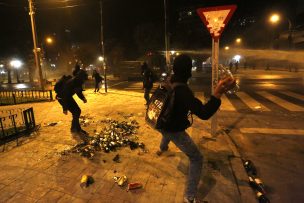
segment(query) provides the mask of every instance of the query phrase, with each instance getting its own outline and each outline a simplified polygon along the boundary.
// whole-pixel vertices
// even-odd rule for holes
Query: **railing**
[[[19,91],[15,90],[17,91],[0,91],[0,105],[8,105],[24,103],[31,102],[45,101],[49,101],[53,100],[53,95],[52,90],[48,90],[44,91],[40,90],[25,90]]]
[[[35,121],[33,108],[32,107],[28,109],[20,109],[8,110],[0,111],[0,145],[2,145],[8,142],[17,138],[17,139],[25,133],[35,129],[36,125]]]

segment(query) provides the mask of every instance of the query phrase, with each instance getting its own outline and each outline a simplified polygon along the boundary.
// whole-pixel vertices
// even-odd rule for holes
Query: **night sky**
[[[38,38],[39,41],[46,36],[51,35],[55,36],[57,40],[61,44],[73,43],[78,44],[90,44],[97,51],[99,50],[100,32],[100,9],[98,0],[36,0],[36,19]],[[151,33],[160,34],[164,34],[163,21],[164,17],[163,0],[103,0],[104,34],[106,46],[119,45],[125,48],[125,52],[139,52],[134,49],[136,43],[134,39],[134,30],[140,25],[147,24],[151,24],[155,25],[155,29],[151,29]],[[278,11],[288,16],[292,20],[296,21],[297,13],[304,7],[303,4],[296,0],[257,0],[253,1],[245,0],[218,1],[214,0],[167,0],[167,7],[169,22],[169,31],[173,40],[172,44],[182,44],[181,40],[177,35],[179,25],[178,16],[179,11],[185,10],[186,8],[193,9],[201,7],[221,5],[237,4],[238,8],[223,36],[223,42],[229,42],[237,33],[241,34],[242,30],[237,27],[239,19],[246,17],[254,17],[257,22],[265,21],[266,14],[272,11]],[[0,39],[0,59],[6,57],[14,55],[22,55],[26,57],[31,52],[32,46],[32,40],[30,23],[30,19],[28,13],[28,0],[0,0],[0,20],[1,24]],[[207,47],[210,45],[201,43],[201,47]],[[203,26],[198,29],[204,29],[203,25],[193,24],[196,26]],[[181,45],[185,47],[192,47],[189,41],[187,46]]]

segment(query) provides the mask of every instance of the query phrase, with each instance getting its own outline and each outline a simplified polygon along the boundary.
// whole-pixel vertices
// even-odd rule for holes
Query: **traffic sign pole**
[[[233,14],[236,9],[236,5],[231,5],[227,6],[222,6],[205,8],[201,8],[197,9],[197,12],[203,22],[206,26],[210,33],[212,37],[212,79],[211,90],[212,94],[214,94],[215,88],[218,82],[218,77],[219,55],[219,40],[222,32],[229,21]],[[211,136],[215,136],[217,129],[218,122],[217,121],[217,114],[219,113],[215,113],[212,117],[211,122]]]
[[[218,74],[219,50],[219,40],[213,38],[212,41],[212,85],[211,90],[213,96],[215,89],[215,88],[218,82]],[[217,112],[212,116],[211,121],[211,134],[213,137],[216,133],[218,124],[217,117],[218,112],[217,114]]]

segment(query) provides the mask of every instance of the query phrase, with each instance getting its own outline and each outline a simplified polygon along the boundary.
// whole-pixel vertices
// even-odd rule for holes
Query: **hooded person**
[[[87,79],[88,81],[88,76],[87,72],[81,69],[77,72],[77,73],[74,78],[69,79],[64,86],[63,89],[60,102],[63,108],[63,113],[67,115],[68,111],[71,112],[73,119],[72,118],[71,128],[71,132],[73,133],[77,133],[88,134],[83,130],[82,130],[79,122],[79,118],[81,114],[81,110],[80,108],[74,99],[73,96],[75,93],[84,103],[88,103],[85,97],[82,92],[82,86]]]
[[[171,78],[171,84],[178,83],[183,85],[174,86],[175,95],[172,113],[172,119],[161,130],[162,138],[159,151],[157,151],[157,155],[161,156],[162,153],[168,150],[170,142],[173,142],[182,152],[186,154],[190,161],[188,178],[184,198],[184,202],[196,202],[197,191],[197,187],[201,176],[203,160],[203,156],[196,145],[186,131],[187,128],[191,125],[188,119],[188,115],[189,111],[203,120],[207,120],[217,111],[221,104],[221,100],[220,99],[221,95],[230,89],[235,85],[235,80],[231,78],[227,78],[224,80],[219,82],[215,89],[214,93],[206,104],[204,104],[197,98],[194,95],[187,84],[188,79],[191,78],[192,64],[192,59],[186,55],[180,55],[175,58],[173,66],[173,74]]]

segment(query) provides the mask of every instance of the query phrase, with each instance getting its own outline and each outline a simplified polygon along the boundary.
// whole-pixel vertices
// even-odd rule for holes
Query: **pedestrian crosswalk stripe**
[[[237,110],[235,108],[229,100],[226,95],[223,94],[221,98],[222,103],[220,107],[220,110],[229,111],[233,111]]]
[[[304,111],[304,108],[300,106],[294,104],[280,98],[265,91],[261,91],[257,92],[257,93],[271,101],[280,106],[283,108],[284,108],[290,111],[302,111],[300,112]]]
[[[238,92],[236,95],[251,109],[255,111],[256,110],[266,111],[270,111],[270,109],[269,109],[260,103],[255,100],[247,94],[244,92]]]
[[[290,135],[304,135],[304,130],[300,129],[281,129],[263,128],[240,128],[240,132],[246,134],[273,134]]]
[[[281,91],[283,92],[279,92],[281,93],[291,97],[293,97],[300,100],[304,101],[304,96],[290,91]]]

